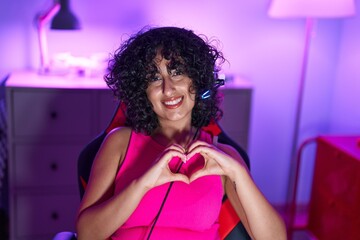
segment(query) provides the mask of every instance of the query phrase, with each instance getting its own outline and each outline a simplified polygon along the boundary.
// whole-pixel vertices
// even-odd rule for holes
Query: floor
[[[5,210],[1,209],[0,210],[0,239],[5,240],[7,240],[9,237],[9,223],[7,214]]]
[[[305,230],[298,230],[294,232],[292,237],[291,240],[317,240],[317,238],[315,237],[309,232]]]

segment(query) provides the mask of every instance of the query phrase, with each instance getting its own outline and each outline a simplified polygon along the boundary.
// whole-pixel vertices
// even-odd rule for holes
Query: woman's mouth
[[[163,104],[168,108],[172,109],[176,108],[181,105],[183,101],[183,97],[179,97],[171,100],[165,101],[163,101]]]

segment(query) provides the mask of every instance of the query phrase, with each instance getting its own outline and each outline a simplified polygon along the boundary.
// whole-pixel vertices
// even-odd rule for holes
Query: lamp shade
[[[270,17],[279,18],[304,18],[308,17],[321,18],[329,18],[344,17],[351,16],[355,14],[355,5],[354,0],[273,0],[270,5],[268,13]]]
[[[69,3],[69,0],[60,0],[59,2],[61,7],[57,14],[54,16],[51,25],[51,29],[60,29],[67,30],[80,29],[80,24],[77,18],[71,11]]]

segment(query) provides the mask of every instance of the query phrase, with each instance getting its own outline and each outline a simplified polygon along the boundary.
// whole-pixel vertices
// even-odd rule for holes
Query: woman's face
[[[192,81],[187,75],[183,73],[181,69],[170,69],[170,61],[158,54],[155,59],[158,70],[155,76],[152,76],[146,91],[148,98],[152,105],[154,112],[157,114],[160,124],[165,121],[189,121],[191,124],[191,116],[192,110],[195,104],[195,93],[189,92]]]

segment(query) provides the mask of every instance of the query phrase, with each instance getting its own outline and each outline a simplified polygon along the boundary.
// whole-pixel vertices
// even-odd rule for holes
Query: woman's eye
[[[152,82],[161,81],[162,79],[162,77],[157,75],[155,75],[151,80]]]
[[[170,70],[172,71],[170,72],[172,77],[177,76],[179,76],[183,74],[181,70],[177,69],[172,69],[174,70]]]
[[[149,85],[156,86],[160,86],[162,83],[162,77],[160,75],[156,75],[152,77],[149,79]]]

